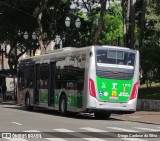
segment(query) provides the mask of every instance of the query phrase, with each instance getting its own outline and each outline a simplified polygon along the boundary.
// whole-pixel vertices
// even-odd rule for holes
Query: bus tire
[[[33,106],[30,105],[30,97],[28,93],[25,98],[25,103],[27,110],[33,111],[31,110],[33,110]]]
[[[62,116],[66,116],[67,114],[67,99],[65,95],[63,94],[60,99],[59,109],[60,113]]]
[[[111,115],[111,113],[109,112],[106,113],[102,112],[94,112],[95,118],[98,119],[109,119]]]

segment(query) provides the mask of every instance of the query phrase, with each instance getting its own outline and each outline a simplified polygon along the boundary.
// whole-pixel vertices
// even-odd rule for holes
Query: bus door
[[[54,92],[55,86],[55,77],[56,73],[55,75],[56,66],[56,62],[51,62],[49,66],[49,86],[48,93],[49,91],[48,100],[48,106],[54,106],[54,104],[55,98],[54,100],[55,96],[55,90]]]
[[[34,78],[34,83],[33,81],[34,87],[33,100],[33,102],[34,104],[39,105],[39,79],[40,75],[39,74],[40,68],[40,64],[35,64],[34,69],[34,75],[35,73]]]
[[[39,85],[39,105],[43,107],[47,107],[48,105],[48,99],[49,95],[48,97],[49,92],[48,94],[49,84],[49,65],[48,63],[44,63],[40,65],[40,70]]]

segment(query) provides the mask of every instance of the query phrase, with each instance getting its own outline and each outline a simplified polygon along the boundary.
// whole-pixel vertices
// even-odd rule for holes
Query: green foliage
[[[144,81],[144,82],[148,83],[148,81],[153,82],[159,82],[160,80],[160,63],[159,65],[160,60],[159,56],[160,50],[160,21],[159,12],[160,14],[159,6],[160,2],[156,0],[149,0],[151,1],[147,1],[147,7],[146,9],[144,25],[145,25],[143,32],[143,45],[140,49],[141,57],[141,68]]]
[[[42,18],[41,22],[42,28],[46,36],[46,39],[49,43],[49,40],[53,40],[54,39],[56,34],[60,34],[63,35],[65,28],[64,20],[67,16],[70,4],[70,2],[68,1],[61,0],[57,1],[49,0],[38,0],[40,1],[34,0],[4,0],[0,2],[0,12],[2,13],[0,16],[0,41],[2,44],[5,40],[6,41],[11,45],[11,49],[9,53],[9,62],[11,69],[13,66],[13,62],[12,64],[10,60],[14,60],[15,64],[14,63],[15,66],[17,62],[19,57],[28,50],[31,49],[35,50],[37,47],[36,42],[39,42],[32,39],[32,33],[36,31],[38,37],[40,33],[37,17],[38,18],[39,14],[42,13]],[[17,57],[14,52],[16,47],[17,48],[22,51],[21,52]],[[28,38],[26,41],[23,36],[25,32],[26,30],[28,33]],[[15,55],[13,58],[13,54]]]
[[[148,88],[139,88],[138,95],[138,99],[151,99],[154,100],[152,99],[159,100],[160,100],[160,87],[152,87]]]
[[[104,25],[104,29],[103,31],[99,42],[101,43],[99,44],[117,45],[120,45],[122,43],[123,35],[123,28],[122,11],[121,6],[117,4],[112,4],[109,8],[109,12],[106,14],[105,19]]]

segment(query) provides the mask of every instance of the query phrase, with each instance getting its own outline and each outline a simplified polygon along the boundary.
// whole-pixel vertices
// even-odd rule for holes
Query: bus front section
[[[106,46],[100,47],[101,46],[97,46],[92,48],[93,55],[90,59],[90,62],[88,78],[88,89],[87,108],[92,111],[109,111],[113,113],[131,113],[136,111],[137,100],[138,92],[139,70],[139,52],[135,50],[127,49],[129,48],[115,47]]]

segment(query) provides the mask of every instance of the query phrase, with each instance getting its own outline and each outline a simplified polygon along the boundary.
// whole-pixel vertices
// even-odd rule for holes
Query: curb
[[[142,110],[147,111],[160,111],[160,100],[156,100],[142,99],[138,99],[137,104],[137,110],[140,111]]]
[[[7,101],[3,102],[5,101],[0,101],[0,104],[5,105],[5,104],[8,105],[16,105],[18,104],[14,101]]]

